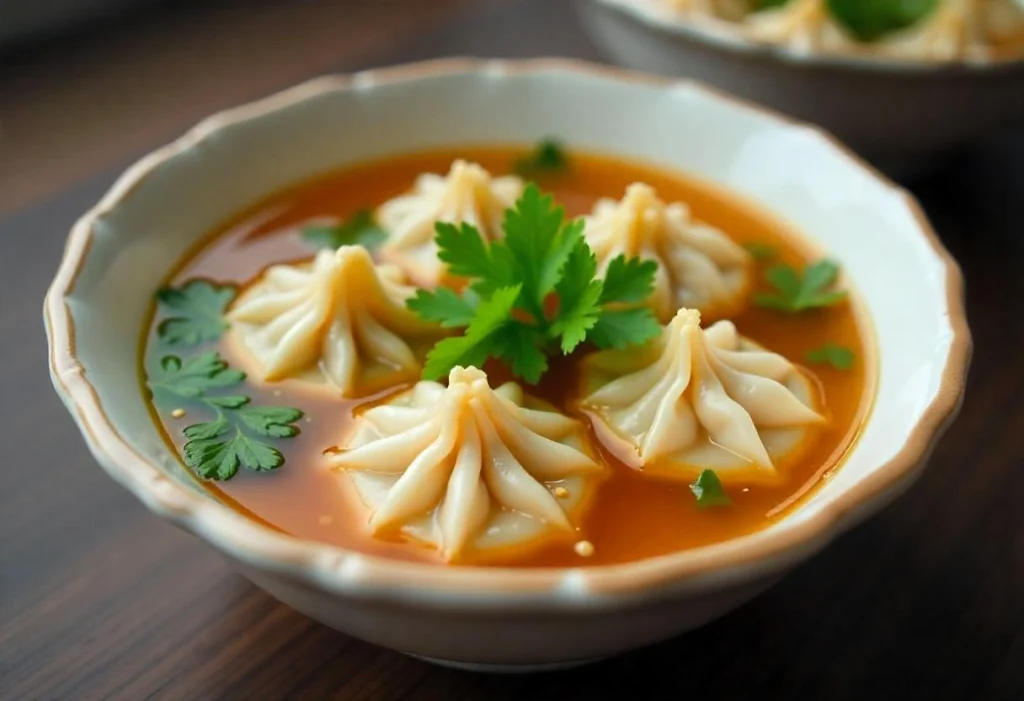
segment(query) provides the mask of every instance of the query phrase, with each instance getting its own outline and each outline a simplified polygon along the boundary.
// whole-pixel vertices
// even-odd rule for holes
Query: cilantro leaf
[[[620,349],[630,345],[641,344],[657,336],[661,331],[661,326],[650,309],[646,307],[605,310],[586,337],[601,349]]]
[[[217,407],[229,409],[236,409],[245,405],[251,401],[249,397],[238,395],[222,395],[214,397],[206,397],[204,398],[207,403]]]
[[[777,249],[770,245],[754,241],[743,244],[744,248],[749,252],[756,261],[764,263],[774,260],[778,254]]]
[[[303,412],[295,408],[274,406],[256,407],[247,406],[239,409],[236,416],[245,426],[258,435],[275,438],[285,438],[294,436],[298,434],[298,429],[292,424],[302,418]]]
[[[563,147],[560,142],[552,138],[545,138],[539,142],[529,154],[517,160],[514,165],[514,170],[520,175],[525,177],[541,175],[545,173],[556,173],[565,170],[568,165],[568,158]]]
[[[858,40],[865,42],[873,42],[887,35],[914,25],[933,13],[939,5],[939,0],[827,0],[828,10],[842,28]]]
[[[646,341],[661,330],[651,310],[640,306],[653,289],[657,263],[619,256],[610,263],[604,280],[597,277],[597,260],[583,236],[583,219],[566,222],[564,210],[531,182],[503,219],[503,238],[487,242],[471,224],[436,223],[435,227],[439,256],[453,275],[466,278],[468,286],[461,296],[448,289],[420,290],[406,305],[422,318],[449,328],[466,327],[462,336],[443,339],[429,352],[422,377],[439,380],[455,366],[480,366],[489,358],[500,358],[518,377],[535,384],[549,367],[546,355],[557,348],[567,355],[591,337],[599,347],[620,347]]]
[[[446,222],[435,222],[436,242],[439,248],[438,257],[447,264],[451,274],[467,278],[490,277],[502,271],[496,269],[484,238],[477,228],[471,224],[465,222],[458,225]]]
[[[223,415],[219,415],[212,421],[192,425],[184,429],[183,434],[192,441],[208,441],[224,434],[230,429],[230,424]]]
[[[807,352],[805,356],[808,361],[817,364],[827,364],[837,370],[846,371],[851,369],[855,359],[855,355],[853,351],[846,347],[833,344],[825,344],[825,345]]]
[[[589,330],[596,324],[601,313],[599,303],[603,295],[604,286],[600,280],[594,279],[597,267],[596,258],[584,240],[579,237],[564,264],[562,278],[555,287],[559,300],[558,312],[549,330],[549,335],[554,338],[561,336],[561,351],[566,354],[572,352],[586,337]]]
[[[183,456],[187,466],[192,468],[204,479],[223,481],[230,479],[237,474],[239,467],[259,472],[272,470],[281,466],[285,461],[283,454],[272,446],[244,434],[237,428],[233,435],[225,440],[219,440],[224,434],[211,438],[197,438],[186,443],[183,449]]]
[[[772,266],[765,274],[766,281],[777,291],[770,293],[759,293],[754,296],[754,302],[759,306],[789,313],[796,313],[810,309],[832,306],[845,300],[847,293],[841,290],[830,289],[838,277],[839,269],[835,263],[826,259],[817,262],[807,267],[801,275],[788,265],[782,264]]]
[[[657,268],[657,263],[653,260],[643,260],[639,258],[626,259],[624,255],[619,255],[610,262],[604,277],[601,303],[636,303],[641,302],[649,296],[653,290]]]
[[[344,245],[359,245],[371,250],[375,249],[387,239],[387,233],[375,223],[372,213],[368,210],[360,210],[354,214],[346,221],[331,225],[311,225],[303,228],[301,234],[306,241],[317,248],[337,249]]]
[[[207,280],[195,279],[178,288],[162,288],[157,293],[157,299],[161,307],[169,315],[156,327],[160,340],[169,345],[190,346],[217,340],[228,327],[224,312],[238,292],[234,285],[218,285]]]
[[[548,361],[543,349],[544,337],[537,329],[521,322],[512,321],[495,333],[493,352],[505,361],[513,373],[531,385],[537,383],[548,367]]]
[[[443,287],[433,291],[419,289],[415,296],[407,301],[407,307],[418,314],[423,320],[440,322],[441,326],[447,328],[453,328],[466,326],[470,324],[476,313],[476,306],[479,302],[474,296],[465,294],[461,297],[452,290]]]
[[[696,481],[690,484],[690,489],[696,498],[697,505],[702,508],[731,505],[732,501],[726,494],[717,474],[712,469],[704,469],[700,473]]]
[[[184,398],[204,397],[206,391],[238,385],[245,379],[245,373],[230,368],[217,352],[210,351],[187,359],[183,361],[177,356],[169,355],[161,359],[160,366],[164,374],[162,378],[149,382],[149,386],[156,392],[165,392]]]
[[[253,406],[249,397],[235,394],[219,394],[219,390],[236,387],[244,381],[245,373],[231,368],[216,352],[209,352],[183,359],[173,354],[160,358],[157,370],[148,382],[156,401],[165,405],[173,399],[175,406],[183,401],[199,405],[214,415],[212,419],[185,427],[183,434],[187,440],[182,449],[182,456],[186,464],[204,479],[225,480],[233,478],[240,467],[256,471],[274,470],[285,462],[283,454],[264,439],[282,439],[297,436],[300,430],[293,424],[303,416],[303,411],[289,407]]]
[[[561,276],[563,267],[578,239],[582,238],[583,221],[578,220],[563,226],[564,210],[556,206],[552,196],[542,194],[535,184],[531,183],[526,188],[514,207],[506,210],[503,223],[504,237],[497,249],[506,248],[511,255],[517,280],[522,282],[525,302],[535,317],[543,317],[542,305],[547,295],[553,291]]]
[[[204,479],[215,480],[228,480],[235,476],[240,464],[233,447],[233,440],[224,441],[213,438],[206,439],[194,439],[185,444],[182,450],[184,460],[187,466],[195,470],[198,475]]]
[[[455,366],[481,366],[491,352],[496,332],[511,321],[511,314],[521,291],[521,285],[498,289],[489,299],[480,302],[473,320],[468,326],[463,336],[443,339],[428,353],[423,373],[425,379],[439,379],[445,377]]]

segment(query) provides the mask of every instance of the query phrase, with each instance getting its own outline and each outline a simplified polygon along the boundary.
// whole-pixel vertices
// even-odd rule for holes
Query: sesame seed
[[[574,547],[576,553],[582,557],[589,557],[594,554],[595,548],[591,542],[584,540],[576,543]]]
[[[185,409],[180,408],[176,408],[171,412],[171,416],[176,419],[184,417],[186,413]]]
[[[565,487],[559,486],[552,491],[556,497],[564,499],[569,497],[570,493]]]
[[[333,524],[333,517],[329,515],[321,515],[318,520],[318,523],[323,526],[327,526]]]
[[[276,396],[282,396],[283,393],[282,390],[273,390],[273,395]]]
[[[312,417],[308,416],[305,417],[305,422],[308,423],[312,423]]]

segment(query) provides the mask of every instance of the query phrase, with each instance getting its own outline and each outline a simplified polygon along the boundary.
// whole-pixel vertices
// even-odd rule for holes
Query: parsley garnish
[[[778,253],[777,249],[770,245],[760,242],[752,241],[743,244],[744,248],[750,253],[755,260],[762,263],[771,261],[775,259]]]
[[[324,248],[337,249],[344,245],[359,245],[371,250],[375,249],[387,239],[387,233],[376,224],[370,211],[366,210],[360,210],[351,216],[347,221],[331,225],[314,225],[303,227],[302,236],[308,243],[318,248]]]
[[[228,327],[224,314],[225,310],[237,294],[237,288],[233,285],[219,285],[205,280],[195,279],[178,288],[164,288],[157,292],[158,303],[168,312],[168,317],[157,326],[158,337],[166,344],[181,346],[193,346],[205,342],[217,340]]]
[[[546,138],[538,143],[529,154],[517,160],[514,165],[515,172],[525,177],[536,176],[540,174],[564,171],[568,166],[568,158],[563,147],[559,141],[551,138]]]
[[[851,369],[855,358],[854,352],[850,349],[846,347],[832,344],[825,344],[819,348],[809,351],[805,356],[808,361],[817,364],[827,364],[835,369],[845,371]]]
[[[772,293],[759,293],[754,296],[755,305],[789,313],[796,313],[810,309],[832,306],[842,302],[846,297],[845,291],[831,289],[838,275],[839,268],[833,261],[822,260],[809,266],[800,274],[790,266],[783,264],[775,265],[766,271],[765,278],[777,291]]]
[[[534,385],[548,368],[547,354],[557,351],[568,354],[586,339],[603,349],[641,343],[657,335],[661,329],[649,307],[639,306],[652,291],[657,263],[620,256],[610,262],[604,280],[597,278],[597,261],[582,235],[583,220],[564,222],[564,209],[555,206],[553,199],[530,183],[513,208],[506,211],[503,225],[504,237],[488,244],[473,225],[435,224],[440,259],[447,264],[452,274],[469,280],[468,288],[461,296],[443,287],[435,291],[419,290],[407,305],[424,319],[451,328],[465,328],[464,335],[441,340],[428,355],[423,374],[426,379],[441,379],[456,365],[481,366],[488,357],[502,359],[515,375]]]
[[[696,498],[697,505],[702,508],[731,505],[732,501],[726,494],[717,474],[712,469],[704,469],[700,473],[696,481],[690,484],[690,489]]]
[[[182,451],[185,463],[204,479],[230,480],[241,467],[255,471],[268,471],[280,467],[285,461],[281,452],[265,439],[294,438],[300,431],[294,424],[304,415],[299,409],[273,406],[253,406],[249,397],[236,394],[222,394],[216,392],[236,387],[244,381],[245,373],[229,367],[217,352],[207,352],[184,360],[172,354],[160,359],[160,376],[148,383],[156,401],[165,403],[172,399],[176,402],[186,401],[200,406],[213,413],[213,419],[189,426],[182,431],[187,439]]]
[[[939,3],[938,0],[827,0],[828,9],[834,18],[851,34],[860,41],[869,42],[875,41],[889,34],[914,25],[935,11]]]

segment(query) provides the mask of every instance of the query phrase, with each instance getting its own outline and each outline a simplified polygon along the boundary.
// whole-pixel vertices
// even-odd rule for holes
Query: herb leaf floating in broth
[[[810,309],[833,306],[845,300],[847,295],[845,291],[831,289],[839,274],[839,266],[830,260],[822,260],[807,267],[801,275],[789,265],[781,264],[772,267],[765,273],[765,278],[777,292],[769,293],[759,293],[754,296],[754,302],[759,306],[789,313],[797,313]]]
[[[347,221],[331,225],[313,225],[304,227],[302,231],[302,237],[313,246],[319,248],[337,249],[344,245],[359,245],[371,250],[382,244],[387,238],[387,233],[375,223],[370,210],[360,210],[350,217]]]
[[[206,391],[239,385],[245,378],[245,373],[229,368],[216,352],[211,351],[183,360],[177,356],[169,355],[161,358],[160,367],[164,375],[158,380],[150,380],[149,385],[154,392],[166,392],[182,398],[192,398],[205,397]]]
[[[696,481],[690,484],[690,489],[696,498],[696,502],[699,507],[704,508],[719,506],[728,506],[732,504],[731,500],[726,494],[722,484],[715,472],[710,469],[704,469],[700,473]]]
[[[564,222],[564,209],[555,206],[552,198],[530,183],[513,209],[506,211],[503,238],[487,244],[472,225],[436,224],[438,254],[453,275],[468,279],[468,289],[460,296],[449,290],[420,290],[407,306],[423,318],[450,328],[467,327],[462,336],[441,340],[429,354],[423,375],[425,379],[439,379],[456,366],[481,366],[488,357],[502,359],[515,375],[534,385],[547,369],[547,356],[556,346],[566,355],[588,338],[601,348],[639,344],[657,335],[661,329],[648,307],[623,307],[643,302],[653,289],[656,263],[620,256],[611,262],[604,280],[597,278],[596,259],[582,235],[582,220]],[[558,301],[553,311],[549,304],[552,294]]]
[[[847,371],[851,369],[854,363],[855,355],[853,351],[847,347],[831,344],[825,344],[819,348],[809,351],[805,357],[810,362],[818,364],[827,364],[836,370]]]
[[[551,138],[547,138],[540,141],[528,155],[518,159],[514,165],[514,169],[517,174],[525,177],[541,175],[547,173],[561,172],[568,167],[569,160],[564,148],[558,140]]]
[[[157,332],[161,340],[168,345],[181,346],[193,346],[203,343],[217,340],[229,326],[223,315],[227,307],[238,293],[234,285],[219,285],[205,280],[197,279],[189,282],[179,288],[165,288],[158,291],[157,296],[160,306],[168,311],[168,317],[158,324]]]
[[[753,256],[755,260],[762,263],[771,261],[775,259],[778,253],[776,248],[770,245],[754,241],[743,244],[744,248]]]
[[[207,393],[239,386],[245,379],[245,373],[230,368],[217,352],[207,352],[184,360],[174,355],[163,356],[160,362],[161,376],[148,382],[156,403],[167,404],[171,399],[188,401],[212,413],[213,419],[186,427],[183,432],[188,440],[182,450],[185,463],[204,479],[230,480],[241,467],[254,471],[268,471],[279,467],[286,461],[280,451],[264,439],[293,438],[300,430],[293,424],[304,415],[300,410],[288,407],[252,406],[250,398],[244,395],[214,394]]]
[[[913,26],[935,11],[939,4],[939,0],[826,0],[830,13],[842,27],[860,41],[871,42],[897,31]]]

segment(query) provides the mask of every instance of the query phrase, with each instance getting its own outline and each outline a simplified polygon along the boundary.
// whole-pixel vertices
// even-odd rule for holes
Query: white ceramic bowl
[[[881,168],[894,175],[915,175],[946,153],[1003,125],[1024,122],[1024,60],[937,62],[907,62],[858,56],[797,52],[785,46],[755,42],[723,22],[695,23],[682,19],[655,0],[575,0],[583,25],[597,45],[614,61],[630,68],[699,80],[825,128]]]
[[[783,573],[895,497],[920,471],[934,442],[958,408],[970,349],[957,266],[945,252],[913,201],[822,134],[689,83],[667,82],[561,60],[513,63],[452,60],[321,79],[214,117],[130,169],[98,205],[76,224],[45,305],[53,381],[102,467],[158,514],[198,535],[230,558],[246,576],[281,600],[330,626],[389,648],[450,663],[493,669],[532,669],[607,656],[683,633],[732,609],[776,581]],[[151,420],[136,372],[138,341],[156,284],[205,232],[259,198],[316,173],[381,155],[444,145],[532,141],[544,134],[561,134],[576,148],[614,152],[699,174],[785,217],[842,263],[874,321],[880,364],[876,403],[860,440],[839,473],[802,506],[769,529],[730,542],[626,565],[578,569],[525,570],[434,566],[381,559],[276,533],[218,503],[185,474],[176,456],[170,455]]]

